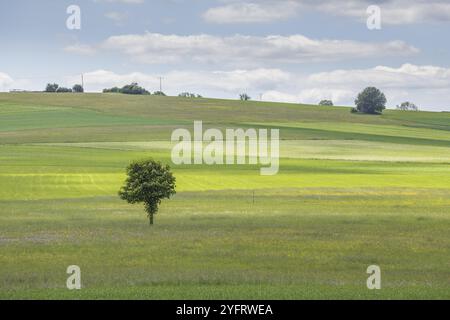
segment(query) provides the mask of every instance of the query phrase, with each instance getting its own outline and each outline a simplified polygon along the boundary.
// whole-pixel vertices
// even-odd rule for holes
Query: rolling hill
[[[216,299],[413,298],[450,298],[450,113],[386,111],[382,116],[351,114],[348,108],[262,102],[107,94],[0,94],[0,298],[61,298]],[[261,176],[256,165],[232,166],[183,165],[171,167],[177,179],[177,196],[163,203],[153,228],[149,227],[142,207],[128,205],[116,195],[125,178],[125,168],[131,160],[149,157],[171,164],[171,132],[178,128],[192,129],[194,120],[202,120],[206,128],[280,128],[280,173],[275,176]],[[81,266],[83,289],[74,292],[66,289],[66,267],[73,264]],[[377,264],[382,269],[382,290],[367,290],[367,266]]]

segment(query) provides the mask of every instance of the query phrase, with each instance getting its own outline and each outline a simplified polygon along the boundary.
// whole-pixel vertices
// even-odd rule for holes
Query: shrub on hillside
[[[115,87],[108,89],[108,88],[103,90],[103,93],[121,93],[126,94],[143,95],[147,95],[151,93],[144,88],[140,86],[136,83],[132,83],[127,85],[126,85],[121,88]]]
[[[45,92],[52,92],[52,93],[57,91],[59,87],[59,85],[55,83],[54,84],[48,83],[46,87]]]
[[[244,93],[240,94],[240,100],[242,101],[246,101],[251,100],[251,98],[247,93]]]
[[[319,105],[322,106],[332,106],[334,105],[332,101],[330,100],[324,100],[320,101]]]
[[[72,89],[63,87],[59,87],[56,91],[58,93],[71,93],[72,91]]]
[[[77,85],[74,85],[72,89],[73,91],[74,92],[79,93],[83,93],[84,91],[83,85],[82,87],[80,84],[75,84]]]
[[[408,102],[404,102],[399,105],[397,105],[397,110],[406,111],[419,111],[419,110],[418,106],[413,103],[406,101]]]
[[[120,91],[121,89],[117,87],[112,87],[114,88],[104,89],[103,88],[103,93],[120,93]]]
[[[202,96],[201,95],[187,92],[183,92],[178,95],[179,97],[194,98],[202,98]]]
[[[126,94],[135,94],[137,95],[150,94],[147,90],[142,87],[141,87],[136,83],[131,83],[133,84],[125,85],[120,91],[121,93]]]

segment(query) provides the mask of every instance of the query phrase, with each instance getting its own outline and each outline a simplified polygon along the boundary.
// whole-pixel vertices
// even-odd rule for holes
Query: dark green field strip
[[[434,112],[397,112],[387,111],[383,117],[400,121],[406,126],[427,128],[432,129],[438,129],[443,130],[450,131],[450,112],[442,112],[438,113]]]
[[[120,126],[168,125],[183,124],[183,121],[173,121],[139,117],[109,115],[95,111],[71,108],[52,108],[36,106],[32,108],[28,107],[24,107],[17,105],[0,105],[0,131],[15,131],[35,129],[57,129],[62,128],[85,127]]]
[[[192,131],[193,123],[178,123],[180,124],[162,125],[131,125],[123,124],[112,126],[106,124],[93,127],[79,127],[57,128],[34,129],[13,131],[0,132],[0,144],[38,143],[79,142],[99,142],[152,141],[157,140],[170,142],[170,138],[173,130],[180,128],[186,128]],[[387,135],[358,133],[321,129],[291,127],[285,124],[281,126],[273,125],[253,125],[249,124],[231,125],[228,126],[223,124],[216,126],[213,124],[205,124],[205,130],[211,127],[219,128],[265,128],[280,129],[281,140],[358,140],[401,144],[450,147],[450,140],[420,138],[414,137],[403,137]]]
[[[254,127],[274,129],[280,129],[280,135],[282,139],[291,140],[356,140],[402,144],[430,146],[437,146],[450,147],[450,140],[433,139],[429,138],[405,137],[389,135],[361,133],[353,132],[346,132],[333,130],[308,128],[302,128],[291,126],[287,124],[273,125],[251,124],[247,124],[246,128]]]
[[[62,128],[54,129],[23,130],[19,131],[0,132],[0,144],[14,144],[37,143],[59,143],[82,142],[114,142],[137,141],[165,140],[170,141],[170,136],[172,131],[180,127],[182,125],[128,125],[108,126],[85,127]]]

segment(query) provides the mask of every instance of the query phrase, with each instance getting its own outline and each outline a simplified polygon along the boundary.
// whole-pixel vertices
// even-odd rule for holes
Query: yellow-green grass
[[[450,298],[450,116],[445,113],[417,113],[389,111],[383,116],[352,115],[347,108],[339,108],[218,100],[86,94],[0,94],[0,298],[89,299],[190,299],[201,298],[240,299],[400,298],[437,299]],[[141,205],[129,205],[119,199],[117,193],[125,177],[124,168],[133,159],[151,157],[170,164],[170,134],[175,127],[192,128],[192,120],[203,120],[206,127],[239,127],[264,126],[281,128],[281,158],[279,175],[271,177],[259,176],[259,166],[173,166],[179,192],[172,200],[164,201],[153,227],[149,227]],[[73,264],[81,266],[83,290],[75,292],[66,289],[66,267]],[[368,291],[366,268],[372,264],[380,265],[382,272],[382,290]]]

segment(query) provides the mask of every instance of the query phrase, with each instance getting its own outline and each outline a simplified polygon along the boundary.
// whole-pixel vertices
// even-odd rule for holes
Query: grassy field
[[[0,94],[0,299],[117,299],[344,299],[450,299],[450,113],[435,113],[387,111],[381,116],[351,114],[348,108],[221,100],[103,94],[22,94]],[[142,205],[127,205],[116,195],[125,178],[124,169],[131,160],[150,157],[170,164],[171,134],[175,128],[192,128],[194,120],[204,120],[204,126],[217,128],[256,127],[280,128],[281,144],[280,173],[275,176],[260,176],[258,166],[172,166],[177,182],[177,196],[162,204],[154,226],[149,228]],[[73,264],[81,266],[83,289],[76,291],[66,290],[66,267]],[[382,290],[368,290],[366,268],[374,263],[382,269]]]

